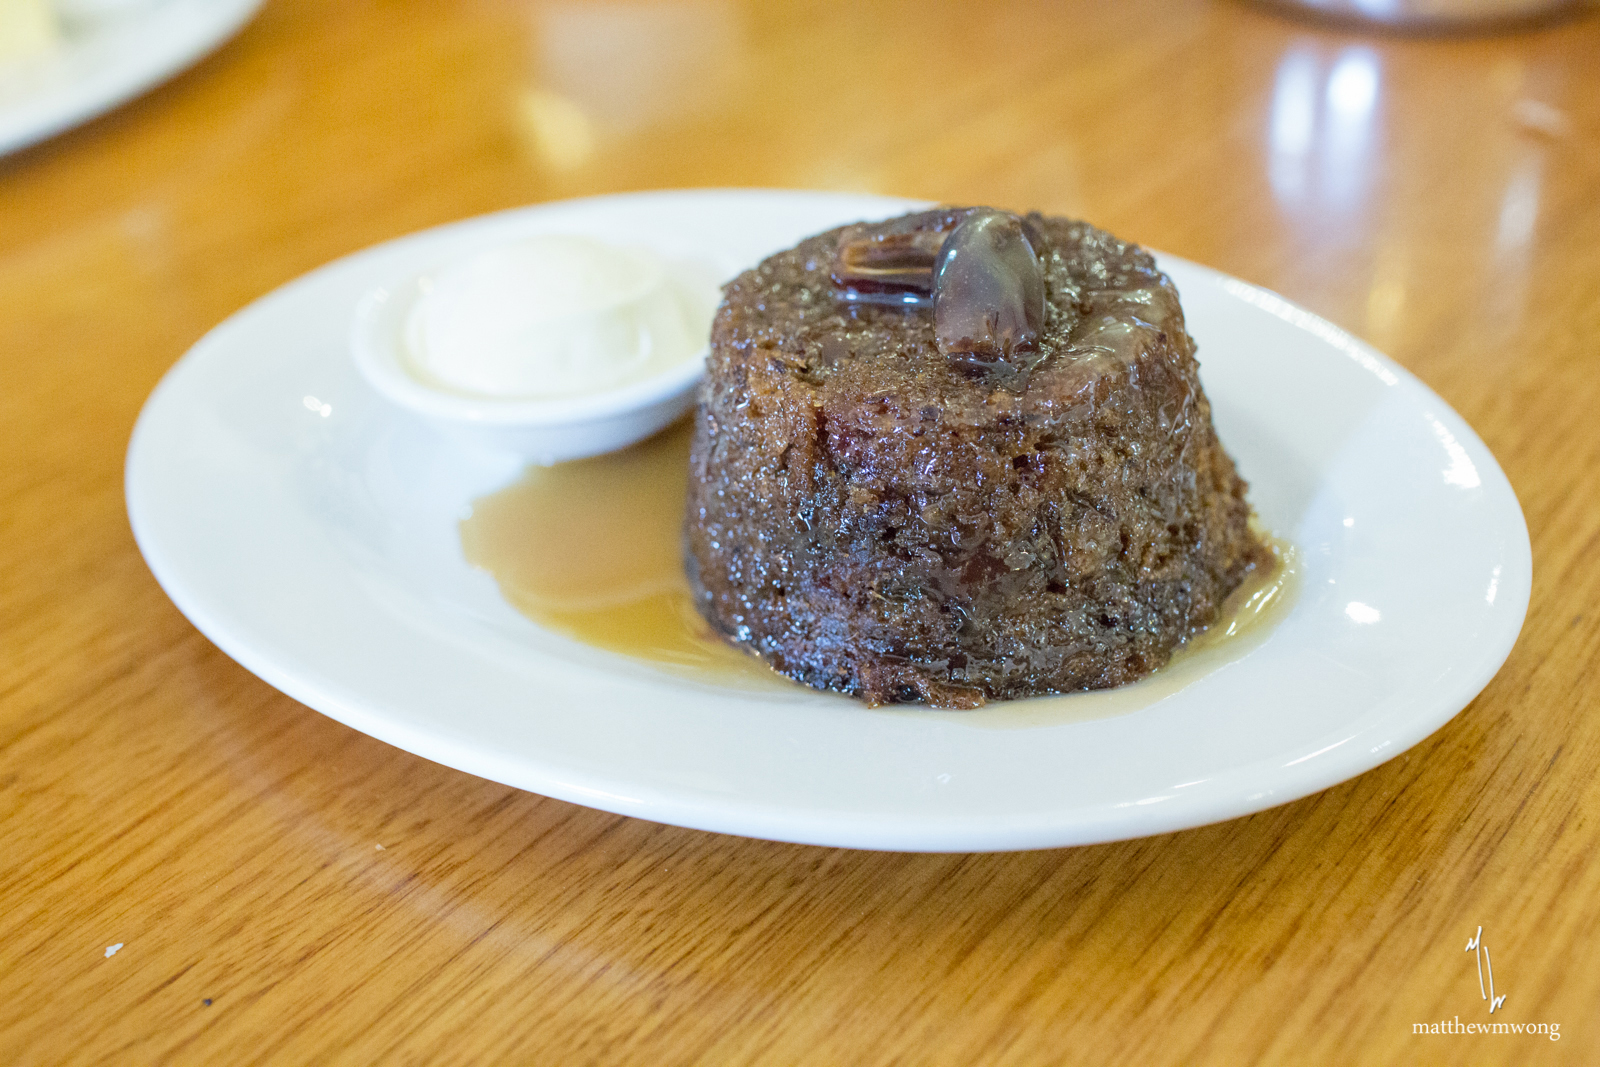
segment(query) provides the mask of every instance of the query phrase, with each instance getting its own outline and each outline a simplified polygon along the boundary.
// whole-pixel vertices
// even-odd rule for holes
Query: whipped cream
[[[442,268],[422,283],[422,295],[408,318],[405,341],[414,374],[428,384],[476,396],[523,399],[570,397],[614,388],[649,376],[695,356],[705,347],[717,296],[714,287],[677,276],[660,257],[641,249],[617,247],[582,236],[545,235],[488,250]]]

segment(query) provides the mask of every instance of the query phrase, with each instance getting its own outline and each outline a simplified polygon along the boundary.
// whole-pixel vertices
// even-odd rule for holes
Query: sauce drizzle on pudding
[[[617,453],[545,467],[530,467],[515,484],[475,501],[471,517],[459,524],[466,560],[492,574],[509,603],[542,627],[599,648],[649,662],[679,676],[726,687],[806,692],[804,687],[773,672],[754,656],[731,647],[697,614],[683,570],[682,536],[691,424],[685,420],[650,439]],[[1153,703],[1254,647],[1286,612],[1298,582],[1297,555],[1287,542],[1268,537],[1277,565],[1253,574],[1228,598],[1217,621],[1178,650],[1169,664],[1143,680],[1115,689],[992,703],[972,711],[940,712],[914,704],[871,709],[888,714],[932,713],[987,727],[1036,726],[1121,714]]]

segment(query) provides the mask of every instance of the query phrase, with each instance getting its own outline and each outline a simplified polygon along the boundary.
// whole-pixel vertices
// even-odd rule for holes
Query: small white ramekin
[[[404,346],[408,317],[422,294],[422,276],[372,289],[358,303],[349,337],[355,362],[366,380],[389,401],[429,419],[452,436],[472,446],[519,455],[529,461],[546,465],[617,450],[651,435],[673,422],[692,406],[703,374],[707,348],[652,376],[597,393],[545,400],[505,399],[473,396],[426,383],[410,370]]]

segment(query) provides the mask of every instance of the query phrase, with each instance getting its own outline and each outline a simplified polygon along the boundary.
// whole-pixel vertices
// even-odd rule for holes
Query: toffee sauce
[[[682,526],[692,422],[686,419],[646,441],[616,453],[547,467],[530,467],[515,484],[474,501],[471,514],[459,524],[467,562],[492,574],[509,603],[540,626],[595,647],[646,661],[669,672],[709,684],[748,690],[794,689],[798,684],[767,668],[758,657],[726,644],[697,613],[682,565]],[[894,714],[935,714],[978,726],[1000,728],[1040,726],[1120,715],[1162,700],[1258,645],[1285,614],[1299,583],[1296,551],[1286,541],[1264,536],[1278,563],[1254,575],[1229,597],[1218,620],[1179,649],[1169,664],[1142,680],[1117,689],[991,703],[972,711],[938,710],[915,705],[894,705],[871,710]]]

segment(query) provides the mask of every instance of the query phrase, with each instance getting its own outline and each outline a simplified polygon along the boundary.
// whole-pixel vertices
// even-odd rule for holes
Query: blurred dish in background
[[[183,70],[230,38],[251,18],[263,0],[0,0],[0,155],[15,151],[96,117]]]
[[[1590,0],[1267,0],[1272,6],[1303,11],[1344,21],[1366,22],[1397,29],[1442,31],[1484,29],[1577,13],[1590,5]]]

